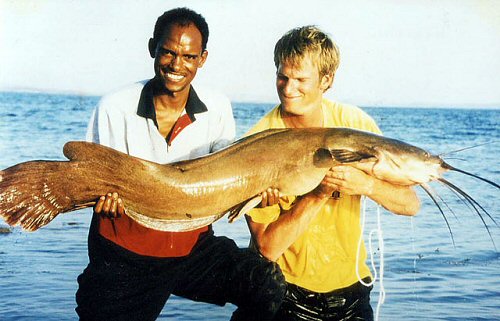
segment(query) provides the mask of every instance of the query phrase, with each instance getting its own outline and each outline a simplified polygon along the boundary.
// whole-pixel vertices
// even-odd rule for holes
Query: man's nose
[[[288,96],[295,93],[296,89],[296,85],[294,81],[292,80],[287,80],[282,86],[282,92],[286,95]]]
[[[170,68],[173,70],[179,70],[182,65],[183,61],[181,57],[179,55],[175,55],[170,62]]]

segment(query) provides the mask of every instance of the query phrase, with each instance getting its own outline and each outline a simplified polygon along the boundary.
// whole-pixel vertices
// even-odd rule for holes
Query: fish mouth
[[[441,164],[441,168],[443,168],[445,170],[455,170],[455,168],[444,161],[442,161]]]

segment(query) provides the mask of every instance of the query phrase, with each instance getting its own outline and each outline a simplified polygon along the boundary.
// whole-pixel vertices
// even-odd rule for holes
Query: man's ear
[[[151,58],[155,58],[156,52],[156,46],[155,42],[153,38],[150,38],[148,43],[148,47]]]
[[[320,87],[323,91],[324,92],[331,88],[333,83],[334,77],[334,75],[332,74],[327,74],[321,77],[321,83]]]
[[[205,63],[208,56],[208,51],[206,50],[204,50],[201,55],[200,58],[200,59],[199,63],[198,68],[201,68],[204,64]]]

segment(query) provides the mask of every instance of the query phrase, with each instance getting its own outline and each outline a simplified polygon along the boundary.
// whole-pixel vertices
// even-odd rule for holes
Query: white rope
[[[414,269],[412,275],[413,273],[413,286],[415,310],[417,310],[418,295],[417,284],[416,274],[417,272],[417,263],[418,255],[415,246],[414,236],[415,234],[415,229],[413,220],[413,216],[410,216],[411,230],[412,231],[411,236],[411,240],[413,255],[414,255],[413,266]]]
[[[375,317],[375,321],[379,321],[379,315],[381,307],[385,300],[385,290],[383,281],[384,265],[384,246],[381,222],[381,215],[380,206],[377,206],[377,229],[370,230],[369,237],[369,245],[370,259],[373,272],[373,280],[369,283],[364,282],[361,278],[359,272],[359,265],[360,253],[363,237],[365,224],[366,212],[366,197],[363,197],[361,219],[361,229],[357,247],[356,262],[356,274],[359,282],[368,287],[373,285],[379,277],[379,297],[376,309]],[[378,277],[373,254],[372,239],[374,233],[377,233],[379,248],[379,275]]]

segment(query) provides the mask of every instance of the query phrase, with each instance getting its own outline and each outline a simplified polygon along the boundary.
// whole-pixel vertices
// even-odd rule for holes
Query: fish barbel
[[[21,163],[0,171],[0,216],[11,226],[21,225],[24,230],[33,231],[49,223],[59,214],[95,205],[96,200],[110,191],[117,192],[124,201],[126,214],[144,226],[162,231],[186,231],[210,224],[229,212],[232,219],[246,212],[260,201],[260,193],[269,187],[278,188],[283,195],[302,195],[314,189],[333,165],[343,164],[353,166],[377,178],[394,184],[423,186],[439,208],[435,198],[426,184],[431,181],[440,180],[471,204],[484,222],[481,211],[493,219],[475,200],[442,176],[446,170],[455,170],[482,180],[498,188],[498,184],[470,173],[455,168],[444,162],[440,157],[401,141],[362,131],[345,128],[308,128],[304,129],[272,129],[243,138],[222,150],[200,158],[163,165],[133,157],[101,145],[85,142],[67,142],[64,147],[64,154],[70,161],[32,161]]]

